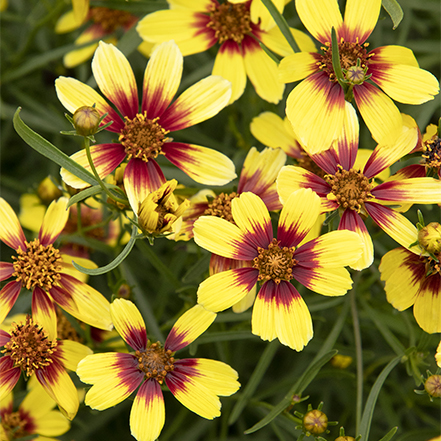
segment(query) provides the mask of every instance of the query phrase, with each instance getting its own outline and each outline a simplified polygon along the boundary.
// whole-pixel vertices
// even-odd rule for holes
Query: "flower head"
[[[56,406],[56,402],[52,399],[37,381],[33,386],[28,388],[28,392],[18,408],[14,412],[13,396],[12,392],[0,401],[0,439],[11,440],[31,435],[40,435],[46,437],[50,437],[62,435],[70,429],[70,422],[60,412],[52,409]],[[1,438],[1,431],[2,429],[5,438]]]
[[[203,359],[175,359],[175,352],[185,347],[197,338],[214,320],[216,315],[197,305],[188,311],[176,322],[163,345],[158,342],[154,343],[148,340],[145,325],[141,315],[133,303],[124,299],[116,299],[111,305],[111,312],[115,327],[128,345],[134,350],[130,353],[101,353],[86,357],[79,365],[77,372],[83,382],[94,385],[85,396],[85,403],[94,409],[103,410],[120,403],[140,386],[135,398],[130,415],[130,425],[132,434],[136,439],[145,441],[154,440],[158,437],[164,424],[165,416],[164,402],[161,386],[164,383],[175,397],[185,406],[202,417],[209,419],[219,416],[221,404],[217,396],[228,396],[236,392],[240,385],[237,381],[237,374],[230,366],[218,361]]]
[[[371,265],[373,261],[373,244],[363,220],[369,215],[384,230],[393,237],[395,218],[397,213],[385,205],[398,205],[406,203],[414,203],[429,204],[441,201],[441,182],[431,178],[392,179],[377,185],[374,180],[383,171],[413,149],[418,139],[418,131],[415,121],[404,115],[402,122],[402,132],[392,145],[378,145],[361,168],[355,167],[358,151],[358,120],[354,109],[348,102],[346,105],[344,129],[343,133],[330,149],[321,153],[311,155],[312,160],[325,172],[320,176],[298,166],[284,166],[277,179],[278,192],[283,203],[292,192],[300,188],[311,188],[321,198],[322,212],[340,211],[341,217],[338,229],[348,229],[358,233],[364,244],[364,251],[359,261],[351,267],[361,270]],[[305,149],[309,152],[309,146],[305,145]]]
[[[349,272],[343,267],[358,260],[363,246],[357,235],[350,231],[334,231],[298,246],[314,225],[320,213],[320,200],[310,189],[302,189],[292,194],[285,203],[280,214],[277,235],[275,239],[268,209],[259,197],[249,192],[243,193],[232,201],[232,214],[235,224],[214,216],[204,216],[195,221],[194,232],[196,243],[211,252],[227,258],[249,262],[247,266],[217,273],[201,283],[198,289],[198,302],[209,310],[216,312],[226,309],[244,298],[258,281],[261,286],[254,303],[252,319],[252,332],[265,340],[272,340],[277,337],[281,343],[300,352],[312,337],[312,321],[306,304],[292,283],[293,279],[315,292],[331,296],[344,295],[352,284]]]
[[[32,291],[32,312],[34,319],[44,327],[52,340],[56,335],[56,318],[55,303],[75,317],[93,326],[103,329],[112,329],[109,308],[109,302],[97,291],[76,277],[81,274],[71,264],[72,257],[61,252],[54,244],[59,235],[64,228],[68,219],[67,198],[62,197],[52,202],[47,210],[40,228],[38,238],[31,241],[27,241],[17,217],[11,207],[4,199],[0,198],[0,212],[2,220],[0,227],[0,240],[17,252],[16,256],[12,256],[13,263],[5,262],[0,263],[2,281],[11,277],[16,278],[4,286],[0,292],[0,324],[4,320],[16,301],[22,288]],[[85,259],[75,258],[83,264]]]
[[[413,305],[413,312],[418,325],[427,333],[441,332],[441,251],[433,253],[434,249],[427,250],[427,245],[425,240],[421,243],[421,238],[417,228],[401,214],[396,213],[394,224],[387,232],[402,246],[388,252],[383,256],[379,267],[381,278],[385,283],[385,290],[388,302],[395,308],[401,311],[406,309]],[[430,223],[431,227],[438,235],[437,240],[441,239],[440,226],[436,223]]]
[[[163,155],[197,182],[210,185],[223,185],[235,178],[234,163],[224,155],[206,147],[173,141],[169,136],[171,132],[186,128],[206,120],[215,115],[227,105],[231,92],[231,84],[219,76],[210,76],[200,81],[182,93],[178,99],[171,103],[180,83],[183,66],[183,58],[175,42],[169,42],[159,45],[148,62],[144,76],[142,104],[140,109],[137,88],[134,74],[128,61],[122,53],[112,45],[101,42],[92,60],[92,71],[99,87],[105,96],[115,105],[122,117],[95,90],[73,78],[60,77],[56,81],[56,89],[58,97],[67,110],[73,112],[79,107],[85,105],[91,106],[95,103],[96,108],[101,115],[108,114],[103,123],[114,122],[106,129],[119,135],[119,143],[99,144],[90,148],[91,154],[96,170],[102,179],[106,176],[125,160],[129,160],[124,172],[124,187],[129,198],[138,192],[156,190],[166,181],[156,159],[159,155]],[[69,185],[75,188],[84,188],[89,185],[66,170],[62,169],[62,178]],[[84,149],[71,157],[86,168],[90,169]]]
[[[274,60],[269,57],[259,45],[258,40],[273,51],[283,56],[290,54],[292,50],[280,31],[259,0],[249,1],[235,1],[220,3],[216,0],[204,0],[196,3],[192,0],[169,0],[170,10],[157,11],[141,19],[137,26],[138,33],[146,42],[157,43],[173,39],[178,45],[184,56],[205,51],[219,42],[220,46],[216,57],[212,73],[227,79],[232,82],[232,93],[230,102],[237,100],[244,92],[248,76],[260,98],[275,104],[281,100],[285,85],[277,80],[277,66]],[[314,45],[311,39],[305,34],[295,29],[290,29],[301,50],[314,51]],[[277,0],[278,9],[283,12],[284,2]],[[170,25],[179,22],[178,26]]]
[[[313,154],[330,148],[333,141],[339,137],[343,126],[345,110],[345,98],[350,101],[353,97],[358,108],[373,137],[378,143],[387,144],[393,143],[401,132],[401,119],[398,109],[390,98],[406,104],[420,104],[432,99],[439,91],[439,82],[432,74],[420,68],[411,50],[400,46],[383,46],[368,52],[366,42],[377,22],[381,6],[381,0],[366,2],[362,0],[347,0],[344,19],[342,19],[337,0],[296,0],[296,7],[300,18],[307,29],[322,45],[322,54],[302,52],[290,55],[281,61],[279,68],[280,79],[286,83],[303,80],[290,94],[287,100],[286,112],[295,132],[302,142],[308,144]],[[341,67],[348,87],[346,95],[334,71],[332,60],[331,28],[336,30]]]
[[[67,373],[65,368],[75,371],[80,360],[93,352],[89,348],[77,342],[66,340],[56,340],[57,335],[51,336],[47,330],[31,317],[27,315],[25,323],[13,323],[9,332],[0,329],[0,346],[5,348],[0,351],[3,355],[0,359],[0,401],[12,391],[19,379],[21,373],[28,377],[35,376],[48,394],[59,405],[60,409],[68,419],[73,419],[77,412],[79,404],[77,391],[72,381]]]

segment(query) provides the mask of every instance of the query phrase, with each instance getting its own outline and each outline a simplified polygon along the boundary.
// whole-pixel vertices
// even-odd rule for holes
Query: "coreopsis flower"
[[[212,74],[228,79],[232,84],[232,92],[230,103],[235,101],[243,94],[248,76],[260,98],[273,103],[281,101],[285,85],[277,80],[277,64],[259,45],[259,40],[272,51],[282,56],[291,54],[292,50],[272,18],[266,17],[263,26],[253,22],[254,17],[253,7],[257,2],[225,2],[221,4],[216,0],[204,0],[196,2],[192,0],[168,0],[171,10],[161,10],[148,15],[139,21],[137,28],[140,35],[145,41],[156,43],[174,39],[184,56],[206,51],[217,43],[221,44],[214,63]],[[314,51],[315,47],[310,37],[298,30],[290,29],[301,51]],[[284,6],[283,2],[280,2],[282,11]]]
[[[141,109],[139,107],[137,87],[133,71],[126,57],[112,45],[101,42],[92,60],[92,71],[99,87],[105,96],[115,105],[122,117],[91,87],[73,78],[60,77],[56,81],[56,89],[58,97],[67,110],[73,113],[79,106],[95,104],[101,115],[108,113],[102,122],[106,123],[114,121],[106,130],[119,134],[119,143],[100,144],[90,147],[91,155],[98,173],[102,179],[108,175],[127,158],[128,162],[124,172],[124,187],[128,196],[147,190],[151,192],[158,189],[166,180],[156,160],[159,155],[163,155],[197,182],[210,185],[224,185],[236,177],[233,162],[223,154],[206,147],[173,141],[167,135],[172,132],[186,128],[206,120],[215,115],[227,105],[231,94],[231,86],[229,82],[217,76],[210,76],[200,81],[183,92],[178,99],[171,103],[180,83],[183,66],[183,58],[175,42],[169,42],[159,45],[152,55],[145,71]],[[61,170],[62,178],[69,185],[75,188],[84,188],[89,185],[64,169]],[[84,149],[70,157],[89,170],[91,169]]]
[[[350,231],[333,231],[298,246],[313,226],[320,213],[320,199],[311,189],[302,189],[289,196],[281,210],[276,239],[274,234],[268,209],[259,197],[249,192],[243,193],[232,200],[232,216],[235,224],[214,216],[202,216],[194,224],[194,237],[197,244],[211,252],[227,258],[248,262],[249,266],[228,270],[213,275],[201,283],[198,289],[198,302],[207,309],[216,312],[224,310],[243,299],[254,285],[259,281],[261,286],[254,303],[252,315],[252,332],[265,340],[272,340],[277,337],[281,343],[300,352],[313,336],[312,322],[308,307],[292,283],[292,278],[314,292],[329,296],[344,295],[352,284],[350,273],[343,267],[358,261],[362,250],[362,244],[357,234]]]
[[[0,351],[3,355],[0,359],[0,400],[6,397],[13,389],[17,383],[22,372],[27,377],[35,376],[44,389],[58,405],[60,409],[67,418],[72,420],[77,412],[79,404],[77,390],[65,369],[75,371],[79,361],[92,352],[89,348],[77,342],[69,340],[57,340],[56,332],[45,328],[28,315],[24,323],[13,323],[8,333],[0,328],[0,347],[5,347]]]
[[[115,327],[128,345],[134,350],[130,353],[106,353],[94,354],[83,359],[78,366],[77,373],[82,381],[93,385],[86,395],[85,403],[94,409],[103,410],[118,404],[125,399],[139,387],[131,409],[130,420],[131,433],[137,440],[148,441],[157,439],[162,429],[165,419],[164,399],[161,386],[164,382],[173,395],[186,407],[204,418],[211,419],[220,415],[221,404],[217,396],[228,396],[236,392],[240,385],[237,381],[237,373],[229,366],[222,362],[205,359],[175,359],[175,352],[185,347],[193,341],[210,326],[216,315],[197,305],[180,317],[171,330],[164,344],[150,342],[147,338],[145,323],[139,311],[133,303],[124,299],[116,299],[111,305],[111,312]]]
[[[345,98],[351,102],[353,96],[360,113],[377,143],[388,144],[394,143],[401,131],[401,119],[399,111],[391,99],[407,104],[420,104],[432,99],[439,91],[439,82],[430,72],[420,69],[411,49],[399,46],[383,46],[368,52],[366,41],[376,25],[381,7],[381,0],[347,0],[343,21],[337,0],[296,0],[296,6],[299,17],[307,29],[322,45],[322,54],[313,51],[293,54],[282,60],[279,66],[280,80],[287,83],[303,80],[287,97],[286,112],[295,132],[302,142],[311,146],[311,154],[328,149],[334,140],[338,138],[342,129],[345,110]],[[345,93],[337,78],[332,65],[331,31],[333,27],[336,32],[341,66],[348,89]]]
[[[73,316],[95,327],[110,330],[112,326],[109,309],[109,303],[105,297],[93,288],[77,278],[80,273],[71,265],[72,257],[63,253],[53,245],[68,221],[67,198],[62,197],[50,204],[47,210],[40,228],[38,238],[31,241],[27,241],[15,212],[5,200],[0,197],[0,213],[2,221],[0,225],[0,240],[16,251],[17,255],[12,257],[13,262],[0,262],[0,281],[6,280],[13,276],[14,280],[6,284],[0,291],[0,324],[4,320],[16,301],[23,287],[32,292],[32,313],[35,320],[39,323],[53,336],[56,332],[56,304]],[[90,260],[75,257],[76,261],[90,268]]]
[[[397,212],[386,206],[412,203],[429,204],[441,201],[441,182],[431,178],[412,178],[400,180],[387,180],[377,186],[374,180],[384,170],[400,159],[414,148],[418,138],[418,131],[415,121],[407,116],[403,116],[402,133],[393,144],[377,146],[362,168],[355,167],[358,149],[359,131],[358,121],[354,108],[347,102],[343,133],[330,149],[321,153],[311,155],[312,160],[322,169],[325,175],[320,176],[298,166],[284,166],[277,179],[278,192],[282,202],[286,200],[292,192],[302,188],[310,188],[321,198],[322,212],[331,212],[338,209],[341,216],[338,229],[348,229],[358,233],[364,244],[364,251],[359,261],[352,268],[360,270],[370,266],[373,261],[373,243],[363,220],[370,216],[384,230],[389,223],[393,223]]]
[[[9,393],[4,399],[0,401],[0,439],[7,441],[24,437],[31,435],[36,435],[36,439],[40,440],[47,439],[39,437],[40,435],[44,437],[52,437],[61,435],[67,432],[70,427],[70,423],[61,412],[52,409],[56,406],[56,402],[50,398],[43,388],[37,381],[34,386],[29,388],[25,397],[16,410],[14,410],[13,392]],[[1,436],[3,430],[3,437]]]
[[[385,290],[388,302],[395,308],[401,311],[406,309],[413,305],[413,313],[418,324],[426,333],[441,333],[441,224],[434,222],[419,230],[401,214],[395,213],[395,219],[386,226],[386,232],[399,243],[402,247],[391,250],[382,257],[379,268],[381,275],[381,280],[385,281]]]
[[[137,216],[139,227],[145,232],[152,235],[159,235],[165,233],[175,233],[179,230],[182,223],[182,216],[190,204],[190,201],[185,200],[179,204],[173,192],[177,186],[177,181],[174,179],[165,183],[157,190],[150,193],[138,194],[139,200],[131,200],[132,208]]]
[[[73,1],[73,9],[62,15],[55,25],[55,33],[61,34],[71,32],[77,29],[87,22],[92,23],[84,29],[76,39],[74,44],[79,46],[90,42],[91,44],[76,50],[70,51],[64,55],[63,60],[64,65],[68,68],[73,68],[83,63],[92,57],[98,45],[95,41],[98,39],[102,39],[109,43],[116,44],[115,32],[121,29],[126,32],[138,21],[137,17],[124,10],[114,9],[103,7],[89,7],[89,0],[81,0],[77,1]],[[151,50],[153,45],[144,42],[137,49],[146,56]]]

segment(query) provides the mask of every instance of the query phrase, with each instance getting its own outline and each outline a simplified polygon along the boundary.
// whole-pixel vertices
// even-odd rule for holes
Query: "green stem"
[[[115,195],[110,192],[101,179],[97,172],[93,162],[90,151],[90,141],[87,137],[83,137],[84,146],[86,151],[86,153],[91,170],[95,178],[102,189],[108,196],[110,198],[113,200],[122,204],[126,204],[127,202],[126,200],[119,198]]]
[[[362,412],[363,394],[363,368],[362,349],[362,345],[359,321],[357,308],[355,296],[355,288],[350,291],[351,308],[351,312],[353,321],[354,335],[356,348],[357,382],[356,416],[356,428],[355,433],[358,434],[360,425]]]
[[[301,52],[292,34],[288,24],[283,16],[278,10],[272,1],[273,0],[262,0],[262,2],[268,10],[282,33],[294,52]]]

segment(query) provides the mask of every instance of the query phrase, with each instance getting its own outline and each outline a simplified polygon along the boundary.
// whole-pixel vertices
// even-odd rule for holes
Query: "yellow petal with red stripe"
[[[132,436],[141,441],[153,441],[158,438],[165,423],[165,409],[163,395],[159,384],[156,380],[152,379],[144,382],[138,391],[134,400],[130,414],[130,427]]]
[[[57,238],[65,226],[69,216],[69,209],[67,208],[68,198],[64,197],[60,197],[57,201],[53,201],[49,206],[43,219],[39,234],[40,242],[45,246],[53,243]]]
[[[282,59],[278,67],[278,79],[285,83],[289,83],[302,80],[318,70],[317,62],[317,58],[314,53],[302,52],[298,52]]]
[[[87,356],[92,354],[93,352],[90,348],[78,342],[69,340],[63,340],[58,342],[58,346],[60,349],[62,360],[64,367],[73,371],[77,371],[78,363]]]
[[[441,278],[439,274],[435,274],[428,278],[422,285],[414,305],[414,315],[417,322],[424,331],[430,334],[441,332],[441,298],[440,294],[441,290]]]
[[[17,250],[20,246],[23,251],[27,249],[24,243],[26,239],[25,237],[18,218],[14,211],[8,203],[2,198],[0,198],[0,213],[1,217],[0,228],[0,240],[13,249]]]

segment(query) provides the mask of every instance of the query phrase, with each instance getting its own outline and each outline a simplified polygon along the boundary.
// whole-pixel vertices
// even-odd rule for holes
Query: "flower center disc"
[[[232,40],[238,43],[241,43],[245,35],[251,31],[250,18],[250,8],[248,4],[231,4],[228,2],[220,5],[212,4],[210,15],[210,20],[207,26],[215,31],[215,38],[217,38],[219,43],[222,43],[227,40]]]
[[[125,127],[120,131],[119,140],[125,149],[128,159],[135,158],[141,159],[146,162],[150,159],[156,158],[161,152],[162,146],[167,139],[165,136],[170,131],[165,130],[157,122],[158,118],[151,120],[146,118],[146,112],[143,114],[138,114],[132,120],[125,116]]]
[[[272,279],[277,285],[283,280],[288,281],[292,279],[292,268],[298,263],[293,257],[295,249],[294,247],[286,247],[280,248],[278,240],[274,238],[270,244],[269,244],[267,249],[259,247],[258,248],[259,255],[253,259],[253,267],[259,270],[258,280],[264,282]]]
[[[44,247],[40,242],[38,238],[30,242],[24,241],[28,249],[24,252],[20,247],[17,251],[17,256],[12,257],[15,261],[13,265],[15,271],[13,274],[17,282],[21,282],[22,286],[29,290],[37,285],[44,290],[48,291],[61,278],[60,273],[62,269],[60,263],[62,259],[59,250],[50,245]]]
[[[428,168],[437,168],[441,167],[441,139],[437,136],[425,142],[425,151],[422,156],[425,161],[425,166]]]
[[[362,46],[358,43],[341,41],[338,45],[339,49],[340,62],[343,73],[348,70],[352,71],[351,68],[355,68],[357,65],[357,60],[360,59],[359,69],[361,72],[366,71],[369,64],[369,60],[372,55],[368,55],[366,49],[369,44],[365,42]],[[324,52],[322,56],[322,60],[318,63],[320,69],[328,74],[330,81],[336,82],[337,80],[333,67],[332,60],[332,48],[330,43],[326,43],[326,45],[321,48]],[[361,74],[356,70],[351,74],[357,76]]]
[[[173,353],[170,349],[166,351],[158,342],[150,345],[144,352],[136,351],[135,355],[138,361],[138,368],[145,373],[147,378],[154,378],[161,384],[168,373],[174,370],[174,360]]]
[[[5,432],[6,436],[6,440],[18,439],[24,437],[29,434],[25,429],[29,422],[25,419],[27,418],[22,418],[20,411],[2,414],[1,426]]]
[[[228,221],[234,224],[235,223],[233,219],[231,208],[231,203],[234,198],[237,197],[237,192],[233,192],[229,194],[222,193],[218,196],[212,200],[212,201],[208,206],[208,208],[204,211],[203,215],[209,215],[219,217]]]
[[[111,9],[103,7],[94,7],[89,10],[90,19],[101,26],[105,32],[110,33],[117,29],[119,26],[124,26],[131,21],[132,17],[130,13],[126,11]]]
[[[371,196],[370,191],[372,187],[368,179],[359,171],[352,169],[349,171],[343,169],[339,166],[340,170],[335,173],[335,175],[326,175],[325,179],[331,187],[331,191],[334,199],[339,203],[340,207],[345,209],[347,208],[359,212],[363,208],[366,201]]]
[[[53,355],[56,350],[57,344],[56,340],[52,341],[48,340],[48,336],[41,326],[33,322],[33,319],[27,315],[25,324],[19,324],[13,323],[13,328],[10,333],[12,338],[4,345],[5,349],[1,351],[9,356],[14,363],[14,367],[20,367],[25,372],[27,376],[31,376],[38,369],[44,368],[53,362]]]

